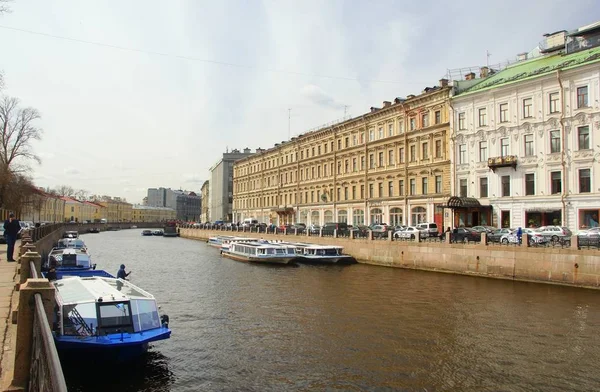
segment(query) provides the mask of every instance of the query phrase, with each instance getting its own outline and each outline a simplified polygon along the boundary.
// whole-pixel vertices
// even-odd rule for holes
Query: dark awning
[[[287,207],[283,208],[279,208],[273,210],[278,214],[293,214],[295,210],[291,207]]]
[[[467,197],[461,197],[453,196],[448,199],[447,205],[444,205],[443,208],[459,209],[464,208],[491,208],[491,206],[485,206],[481,205],[478,199]]]

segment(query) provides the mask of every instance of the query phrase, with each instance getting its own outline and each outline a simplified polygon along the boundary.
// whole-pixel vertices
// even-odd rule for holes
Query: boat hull
[[[314,257],[302,255],[298,257],[298,262],[309,264],[353,264],[358,263],[354,257],[346,255],[336,256],[314,256]]]
[[[179,235],[176,233],[168,233],[166,232],[162,235],[165,237],[176,237]]]
[[[233,253],[224,250],[222,253],[223,256],[234,260],[245,262],[257,263],[268,264],[282,265],[295,264],[297,257],[295,256],[285,256],[263,257],[244,256]]]

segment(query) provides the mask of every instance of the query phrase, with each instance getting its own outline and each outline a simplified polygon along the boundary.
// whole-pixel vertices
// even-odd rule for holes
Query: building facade
[[[173,190],[169,188],[159,188],[148,188],[147,205],[153,207],[160,207],[172,209],[176,211],[176,219],[184,221],[199,221],[201,212],[201,197],[194,192],[182,190]]]
[[[210,183],[207,179],[203,184],[201,190],[201,198],[203,202],[201,206],[201,211],[200,222],[210,222],[210,210],[209,205],[210,199],[209,194],[210,196]]]
[[[138,205],[134,204],[132,207],[132,220],[135,222],[164,222],[176,219],[176,211],[173,209],[165,207],[154,207],[143,205]]]
[[[246,218],[256,218],[261,222],[279,224],[298,222],[321,225],[327,222],[344,222],[355,225],[367,225],[375,223],[387,223],[393,225],[437,222],[440,229],[446,224],[444,206],[450,194],[449,114],[448,109],[450,88],[445,80],[441,80],[439,86],[425,89],[419,96],[409,95],[406,99],[396,98],[393,103],[385,100],[382,108],[375,108],[361,116],[308,133],[236,162],[234,166],[234,221],[241,221]]]
[[[108,220],[108,222],[132,222],[132,204],[128,203],[120,198],[116,197],[103,196],[101,200],[93,201],[106,209],[102,210],[105,214],[103,218]]]
[[[61,197],[53,195],[35,187],[32,193],[25,202],[20,218],[23,221],[56,223],[64,221],[65,202]]]
[[[233,166],[234,162],[252,155],[254,155],[248,147],[241,151],[235,149],[230,152],[224,153],[217,163],[210,168],[209,207],[210,221],[224,221],[231,222],[233,219]],[[257,152],[261,152],[261,149],[257,149]]]
[[[452,150],[453,193],[460,198],[475,199],[487,209],[476,206],[454,209],[454,224],[469,226],[488,224],[499,227],[538,227],[544,225],[562,225],[574,230],[598,225],[600,213],[600,92],[599,88],[600,78],[600,25],[595,28],[557,33],[547,36],[540,55],[529,60],[523,54],[521,60],[498,72],[484,68],[476,81],[471,73],[468,89],[460,89],[461,82],[456,83],[455,93],[452,99]],[[584,46],[574,45],[582,39],[590,44]],[[596,37],[596,41],[585,38],[590,34]]]

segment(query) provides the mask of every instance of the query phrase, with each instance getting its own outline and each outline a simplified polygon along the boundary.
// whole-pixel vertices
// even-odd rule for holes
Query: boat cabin
[[[259,257],[295,255],[295,249],[292,247],[278,245],[274,244],[258,242],[235,242],[230,245],[231,252],[235,252],[241,254],[245,254],[249,256],[255,256]]]
[[[60,249],[71,248],[84,250],[88,250],[83,240],[74,238],[63,238],[58,241],[57,244],[56,248]]]
[[[95,267],[91,263],[91,258],[87,253],[79,249],[71,248],[58,249],[54,248],[48,256],[48,267],[53,266],[57,268],[66,268],[89,269]]]
[[[62,238],[77,238],[79,237],[78,232],[79,231],[65,231],[63,234]]]
[[[127,281],[119,279],[100,277],[83,278],[79,277],[67,277],[53,283],[56,289],[57,311],[57,324],[54,331],[59,335],[74,336],[103,336],[118,333],[133,333],[156,329],[162,326],[155,297]]]

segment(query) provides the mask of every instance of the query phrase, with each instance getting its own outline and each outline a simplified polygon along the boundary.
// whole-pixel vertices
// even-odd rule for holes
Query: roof
[[[67,304],[91,302],[95,302],[101,298],[105,301],[125,301],[131,299],[155,299],[152,295],[135,286],[129,282],[119,279],[96,277],[87,278],[73,277],[56,280],[54,284],[57,290],[57,297],[61,298],[62,305]]]
[[[477,199],[473,198],[465,197],[460,197],[454,196],[449,198],[447,203],[447,207],[452,208],[468,208],[481,207],[480,203]]]
[[[560,53],[530,60],[516,63],[503,70],[483,79],[478,83],[462,92],[457,95],[459,97],[486,90],[547,75],[558,70],[566,70],[578,67],[587,64],[600,62],[600,46],[592,49],[569,54]]]

